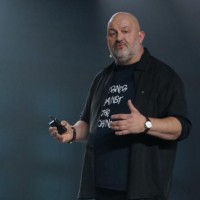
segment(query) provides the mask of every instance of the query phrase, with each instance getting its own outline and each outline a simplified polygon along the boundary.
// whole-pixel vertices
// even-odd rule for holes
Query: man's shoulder
[[[181,78],[177,72],[172,67],[161,60],[157,58],[152,56],[151,63],[148,68],[147,70],[147,74],[152,75],[152,77],[160,83],[171,84],[176,82],[177,84],[182,82]]]
[[[109,65],[105,67],[99,71],[97,72],[96,77],[104,76],[104,75],[108,74],[113,71],[114,67],[115,67],[115,63],[114,62]]]
[[[151,54],[147,48],[145,48],[144,55],[144,60],[148,61],[146,62],[149,63],[150,67],[155,67],[153,68],[163,70],[166,71],[164,70],[169,71],[174,71],[167,62],[164,61],[158,58]]]
[[[175,75],[176,73],[174,69],[168,64],[164,61],[161,61],[163,60],[157,58],[153,56],[151,56],[151,62],[150,67],[157,71],[158,72],[173,74]]]
[[[109,65],[105,67],[96,73],[96,75],[95,75],[93,80],[92,83],[93,86],[98,85],[100,85],[98,84],[104,82],[108,80],[112,74],[112,72],[114,68],[115,65],[114,62]]]

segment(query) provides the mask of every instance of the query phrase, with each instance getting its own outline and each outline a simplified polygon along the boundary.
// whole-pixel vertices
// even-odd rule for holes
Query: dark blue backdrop
[[[63,119],[68,119],[72,124],[78,119],[86,97],[88,89],[93,78],[96,73],[111,62],[105,38],[107,21],[114,12],[121,11],[133,12],[139,19],[143,29],[146,33],[145,44],[152,54],[171,65],[180,75],[185,84],[190,113],[193,124],[193,128],[190,138],[180,143],[176,162],[171,200],[200,200],[199,180],[200,174],[199,148],[200,130],[198,121],[200,117],[199,108],[200,97],[199,93],[200,53],[200,28],[199,24],[200,16],[200,0],[170,0],[166,1],[156,0],[89,0],[85,1],[81,0],[0,0],[0,7],[0,101],[0,200],[74,200],[77,194],[84,150],[84,143],[69,145],[59,144],[50,137],[48,133],[49,113]]]

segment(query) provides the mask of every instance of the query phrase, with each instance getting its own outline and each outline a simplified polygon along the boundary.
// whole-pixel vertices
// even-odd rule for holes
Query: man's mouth
[[[115,43],[115,48],[120,49],[124,48],[126,45],[123,43],[117,43],[116,45]]]

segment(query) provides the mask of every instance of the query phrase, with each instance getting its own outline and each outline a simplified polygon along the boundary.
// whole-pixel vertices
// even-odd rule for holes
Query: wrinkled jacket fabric
[[[133,102],[137,109],[145,116],[159,118],[171,116],[175,116],[181,122],[182,128],[182,135],[175,141],[169,141],[150,136],[147,134],[131,134],[126,136],[131,139],[130,155],[129,178],[127,192],[129,199],[142,198],[148,198],[153,197],[158,200],[167,200],[170,192],[172,177],[177,146],[177,142],[187,137],[191,126],[191,124],[188,118],[188,113],[185,99],[184,88],[182,82],[176,73],[168,66],[157,59],[151,56],[146,48],[139,63],[136,67],[133,73],[133,79],[135,83],[135,101]],[[93,144],[94,135],[97,127],[101,106],[106,97],[112,79],[113,71],[115,65],[113,62],[112,64],[100,72],[95,78],[91,86],[88,96],[81,118],[89,124],[89,133],[86,148],[85,156],[78,197],[78,199],[89,199],[95,197],[94,157]]]

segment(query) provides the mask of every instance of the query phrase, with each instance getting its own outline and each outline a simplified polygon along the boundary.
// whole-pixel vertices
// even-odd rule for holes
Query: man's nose
[[[117,41],[121,41],[123,39],[123,35],[120,31],[119,33],[118,31],[116,39]]]

